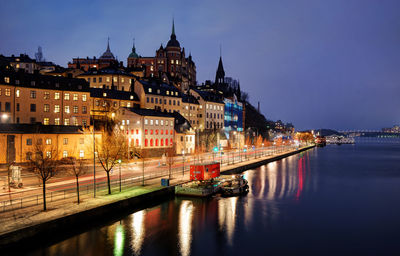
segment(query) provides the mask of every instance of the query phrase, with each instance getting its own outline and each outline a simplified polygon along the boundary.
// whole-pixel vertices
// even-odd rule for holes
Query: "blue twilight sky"
[[[132,46],[132,37],[136,38],[137,52],[143,56],[153,56],[162,42],[164,46],[170,37],[172,15],[175,19],[177,38],[187,53],[191,52],[197,66],[197,79],[199,83],[207,79],[214,79],[219,57],[219,45],[222,44],[222,54],[226,74],[240,80],[242,89],[249,93],[250,101],[256,105],[260,100],[262,111],[267,118],[293,122],[298,129],[315,128],[355,129],[378,129],[400,123],[400,1],[396,0],[324,0],[218,1],[214,0],[184,1],[35,1],[5,0],[0,2],[0,53],[6,55],[26,53],[33,57],[38,45],[42,46],[46,60],[65,66],[73,57],[100,56],[105,49],[108,35],[112,52],[125,63]]]

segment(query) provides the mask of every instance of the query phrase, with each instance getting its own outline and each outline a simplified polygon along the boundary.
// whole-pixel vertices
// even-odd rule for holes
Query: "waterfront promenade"
[[[93,191],[87,190],[91,193],[81,193],[82,204],[76,204],[76,196],[69,196],[52,201],[49,200],[49,210],[45,212],[42,211],[42,204],[26,207],[19,207],[15,204],[15,209],[0,212],[0,246],[4,246],[9,243],[15,242],[36,234],[34,226],[39,226],[44,223],[54,222],[61,218],[87,212],[90,215],[92,211],[108,205],[117,204],[120,202],[137,198],[137,206],[143,205],[143,202],[149,202],[149,197],[157,201],[157,197],[161,198],[173,195],[173,185],[181,184],[189,180],[189,173],[187,168],[183,169],[179,166],[175,166],[172,175],[170,184],[171,188],[160,187],[160,179],[169,177],[165,174],[160,176],[148,176],[145,180],[145,186],[141,186],[142,177],[138,176],[123,179],[126,181],[122,186],[122,192],[119,192],[119,184],[118,180],[113,180],[113,194],[107,195],[105,186],[98,188],[96,198],[93,198]],[[294,154],[314,146],[306,146],[301,148],[290,147],[286,147],[276,151],[266,148],[260,151],[248,152],[248,154],[239,155],[238,162],[233,156],[229,161],[229,155],[226,156],[225,162],[221,168],[221,172],[234,171],[239,171],[251,168]],[[21,238],[21,230],[31,230]],[[54,183],[51,185],[56,186],[66,184],[66,181],[59,181],[63,184]],[[132,183],[128,183],[129,179],[132,179]],[[153,193],[156,197],[151,196]]]

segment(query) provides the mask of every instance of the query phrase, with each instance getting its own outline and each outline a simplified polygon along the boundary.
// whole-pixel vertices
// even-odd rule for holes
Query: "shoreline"
[[[14,248],[22,243],[28,246],[38,245],[33,240],[37,237],[49,244],[53,242],[59,241],[62,237],[66,238],[71,235],[80,233],[90,228],[109,221],[134,210],[138,210],[150,207],[158,204],[169,198],[175,197],[175,186],[188,181],[175,180],[171,186],[167,187],[154,186],[142,189],[138,188],[139,192],[134,189],[119,193],[100,197],[82,204],[74,206],[68,209],[56,209],[41,213],[37,219],[31,218],[32,223],[23,223],[17,228],[0,234],[0,248],[8,250]],[[315,147],[316,146],[312,145],[301,148],[273,156],[266,156],[222,167],[220,173],[229,174],[242,172],[246,170],[255,168],[299,153]],[[52,233],[55,229],[59,234],[63,234],[55,237]],[[142,194],[139,190],[145,190]]]

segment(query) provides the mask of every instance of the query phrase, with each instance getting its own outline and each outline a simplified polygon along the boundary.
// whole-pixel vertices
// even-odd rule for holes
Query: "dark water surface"
[[[30,255],[201,255],[205,256],[214,255],[400,255],[400,143],[381,143],[366,142],[353,145],[330,146],[310,150],[304,153],[245,172],[251,189],[247,196],[224,198],[199,199],[177,198],[154,207],[135,212],[114,223],[109,223],[45,248],[40,248]]]

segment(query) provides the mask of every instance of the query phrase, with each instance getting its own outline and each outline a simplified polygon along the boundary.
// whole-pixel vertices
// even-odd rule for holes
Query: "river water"
[[[365,141],[352,145],[330,145],[326,147],[313,149],[244,173],[249,182],[250,192],[245,196],[225,198],[217,197],[205,199],[176,198],[156,206],[129,214],[119,220],[90,230],[52,245],[36,249],[29,255],[201,255],[205,256],[218,255],[400,255],[400,141],[383,142]]]

